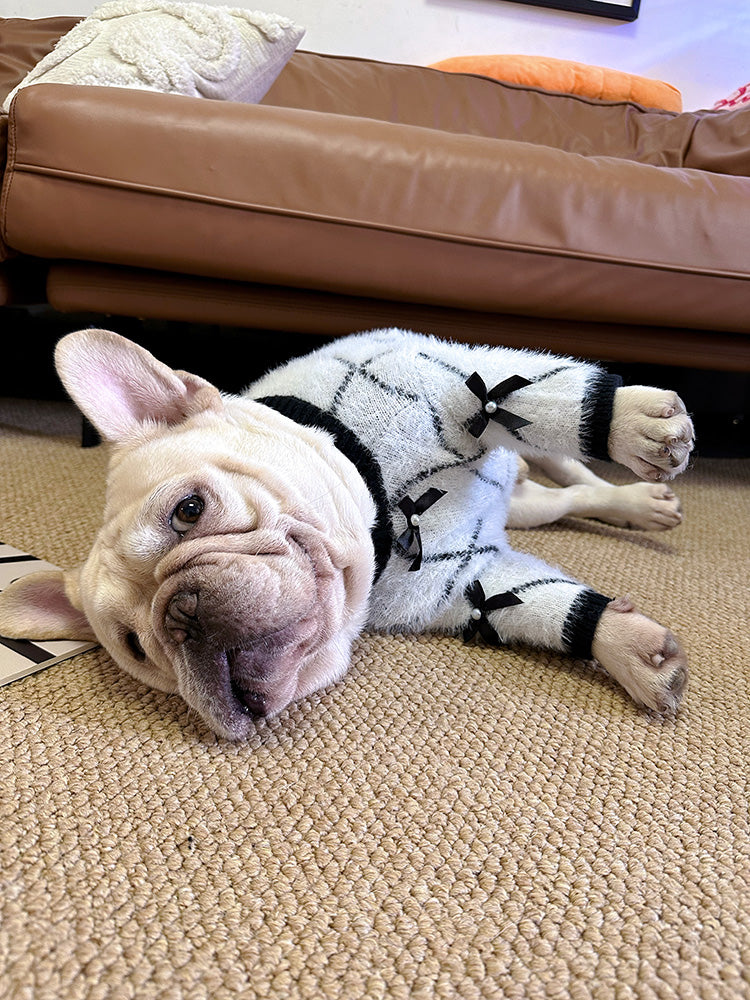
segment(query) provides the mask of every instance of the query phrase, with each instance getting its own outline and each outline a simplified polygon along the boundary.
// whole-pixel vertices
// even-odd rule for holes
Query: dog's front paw
[[[608,445],[610,457],[615,461],[629,468],[642,479],[659,482],[672,479],[686,469],[694,443],[693,424],[680,397],[675,392],[642,386],[618,388],[615,397]]]
[[[687,657],[671,631],[636,611],[629,598],[621,597],[607,605],[599,621],[592,645],[593,656],[614,679],[618,681],[636,702],[660,712],[676,710],[686,689],[688,676]]]

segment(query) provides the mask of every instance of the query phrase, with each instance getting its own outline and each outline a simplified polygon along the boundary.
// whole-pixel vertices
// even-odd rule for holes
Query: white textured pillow
[[[41,60],[11,93],[2,108],[7,111],[14,95],[20,87],[43,82],[121,87],[255,103],[263,97],[296,48],[305,30],[283,16],[257,11],[167,0],[111,0],[98,8],[59,40],[55,49]]]

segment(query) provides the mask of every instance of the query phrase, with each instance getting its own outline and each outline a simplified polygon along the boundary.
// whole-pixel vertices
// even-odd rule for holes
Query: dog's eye
[[[146,656],[145,652],[136,633],[131,631],[126,635],[125,640],[128,647],[133,656],[138,660],[141,661],[145,660]]]
[[[187,532],[191,526],[197,522],[201,515],[204,509],[204,502],[198,495],[191,495],[181,500],[173,511],[170,517],[170,526],[177,534],[183,534]]]

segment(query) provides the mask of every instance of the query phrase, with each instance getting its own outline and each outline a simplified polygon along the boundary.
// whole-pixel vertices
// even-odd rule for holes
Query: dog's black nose
[[[250,690],[245,690],[238,685],[233,683],[232,688],[234,695],[240,703],[244,712],[255,717],[264,717],[267,713],[267,700],[265,695],[261,692]]]
[[[165,626],[172,639],[179,643],[184,642],[187,638],[196,639],[200,631],[200,624],[198,614],[198,592],[183,591],[175,594],[170,600],[166,610]]]

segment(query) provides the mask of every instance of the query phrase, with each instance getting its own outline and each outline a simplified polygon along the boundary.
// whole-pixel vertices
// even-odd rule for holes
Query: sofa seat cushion
[[[137,91],[120,91],[115,115],[107,88],[40,85],[19,92],[10,119],[9,161],[2,201],[3,237],[14,250],[46,258],[81,260],[463,308],[619,322],[645,322],[721,329],[750,329],[746,210],[750,180],[686,169],[669,169],[608,157],[589,157],[528,143],[264,105],[223,104]]]

